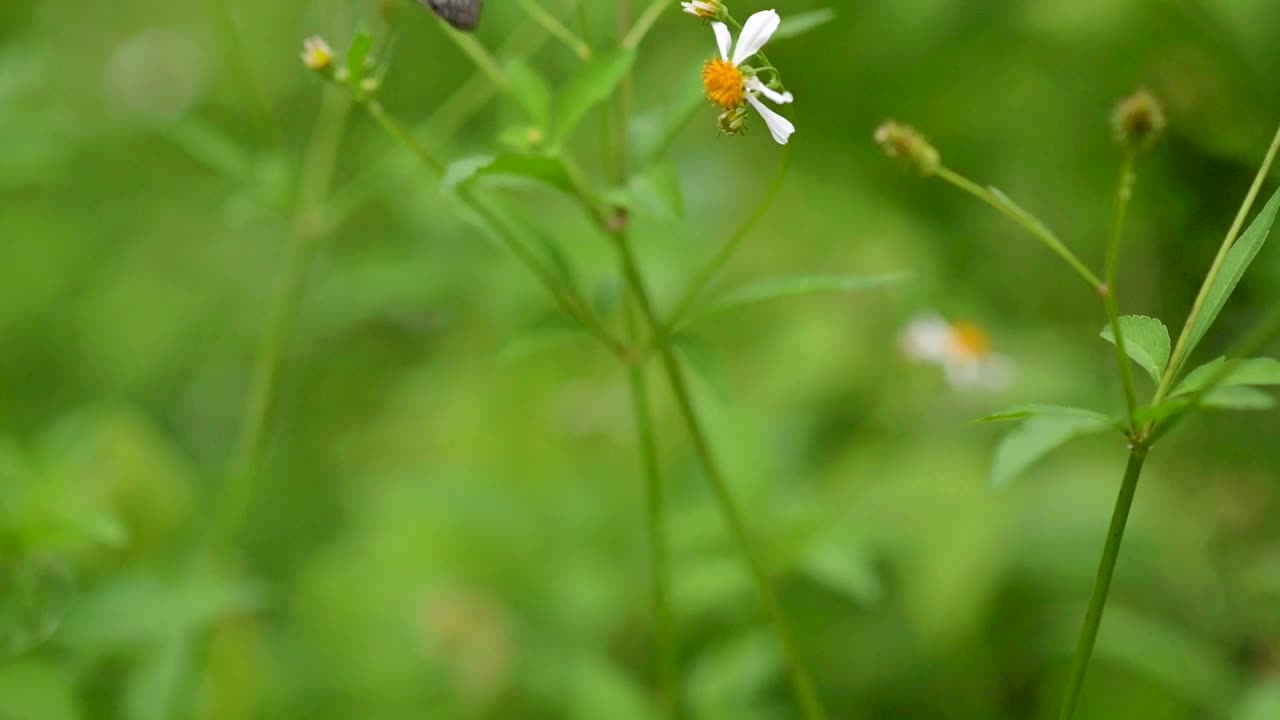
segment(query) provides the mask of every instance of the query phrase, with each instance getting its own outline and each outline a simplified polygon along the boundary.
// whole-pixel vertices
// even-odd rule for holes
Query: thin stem
[[[480,71],[489,77],[492,82],[500,91],[505,93],[509,87],[509,80],[497,60],[482,43],[471,34],[454,29],[442,20],[440,24],[448,36],[472,61]]]
[[[1165,399],[1191,350],[1192,331],[1200,315],[1203,311],[1209,295],[1228,255],[1239,235],[1280,148],[1280,128],[1278,128],[1262,164],[1240,209],[1222,244],[1194,302],[1183,329],[1180,334],[1152,404],[1157,404]]]
[[[534,0],[519,0],[520,6],[532,19],[560,41],[583,61],[589,60],[593,54],[591,47],[574,33],[557,18],[540,5]]]
[[[670,5],[669,0],[653,0],[640,16],[635,23],[623,36],[621,46],[626,49],[636,49],[662,14]]]
[[[937,172],[938,177],[981,200],[1021,226],[1033,235],[1068,264],[1095,292],[1102,291],[1103,282],[1079,260],[1044,223],[1001,193],[990,188],[985,188],[945,167],[938,167]]]
[[[214,504],[212,547],[215,552],[227,550],[234,542],[251,502],[259,464],[274,418],[285,346],[293,328],[305,291],[305,279],[318,239],[325,231],[326,225],[321,217],[323,203],[329,192],[337,154],[350,104],[338,91],[330,90],[325,95],[324,108],[320,114],[305,155],[297,204],[283,266],[277,278],[267,319],[259,345],[239,438],[228,473]]]
[[[1067,687],[1060,710],[1059,720],[1071,720],[1076,710],[1104,610],[1119,551],[1138,482],[1146,458],[1146,447],[1138,447],[1131,452],[1116,502],[1097,575],[1077,646]]]
[[[786,177],[792,157],[792,145],[786,145],[774,176],[764,195],[747,218],[728,239],[716,254],[693,279],[656,335],[654,345],[661,345],[679,329],[703,294],[718,277],[723,269],[734,256],[742,244],[769,211]]]
[[[690,435],[696,452],[712,486],[714,495],[736,545],[748,563],[756,589],[782,648],[792,688],[806,720],[823,720],[825,713],[798,647],[785,612],[772,586],[768,571],[753,541],[715,456],[693,402],[685,374],[673,352],[667,345],[658,345],[658,350],[666,376],[674,393],[680,413]],[[657,333],[659,321],[625,232],[617,232],[612,235],[623,265],[626,280],[651,331]]]
[[[563,282],[517,237],[515,232],[469,190],[461,188],[456,192],[461,201],[477,215],[511,253],[535,276],[565,313],[577,321],[616,355],[620,357],[630,357],[633,353],[628,347],[613,336],[591,309],[589,304]],[[368,111],[391,136],[400,142],[431,170],[439,175],[443,172],[443,164],[408,132],[396,119],[385,111],[379,102],[371,101],[364,104]]]
[[[1131,364],[1127,355],[1126,342],[1120,323],[1116,297],[1116,271],[1121,241],[1129,204],[1132,197],[1135,180],[1133,153],[1126,150],[1117,188],[1105,269],[1105,291],[1103,298],[1115,343],[1115,347],[1125,398],[1130,430],[1136,432],[1137,426],[1136,416],[1138,405]]]
[[[228,0],[212,0],[215,7],[216,39],[223,47],[221,49],[229,64],[234,75],[234,81],[244,89],[255,111],[263,135],[263,139],[272,144],[278,144],[280,137],[279,124],[260,82],[249,62],[241,32]]]

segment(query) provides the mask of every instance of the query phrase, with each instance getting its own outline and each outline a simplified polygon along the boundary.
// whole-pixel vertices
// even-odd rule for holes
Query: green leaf
[[[685,359],[687,364],[713,391],[722,402],[728,402],[731,395],[727,369],[720,351],[707,339],[687,333],[681,333],[672,338],[672,345]]]
[[[74,675],[69,667],[63,667],[47,661],[31,660],[0,666],[0,718],[7,720],[77,720],[84,716],[78,694]]]
[[[1170,398],[1158,405],[1141,408],[1135,417],[1139,423],[1151,423],[1199,407],[1207,409],[1249,411],[1267,410],[1275,407],[1276,402],[1272,396],[1254,388],[1241,385],[1234,386],[1224,385],[1215,388],[1203,396],[1197,405],[1192,394],[1186,394]]]
[[[910,277],[910,273],[886,273],[870,275],[797,275],[776,277],[729,291],[714,298],[694,313],[699,317],[708,316],[771,300],[825,293],[853,292],[878,288],[900,282]]]
[[[1036,417],[1051,417],[1071,419],[1087,419],[1111,424],[1119,429],[1123,427],[1122,421],[1118,418],[1095,411],[1083,408],[1046,404],[1019,404],[971,422],[974,424],[985,424],[1028,419]]]
[[[997,449],[990,478],[992,485],[998,488],[1006,487],[1023,472],[1050,452],[1076,437],[1113,429],[1112,418],[1053,416],[1031,417],[1003,438]]]
[[[635,60],[635,50],[618,49],[610,52],[597,55],[583,65],[579,74],[569,82],[561,97],[556,114],[552,147],[561,147],[591,109],[611,96],[630,70]]]
[[[822,542],[811,545],[799,563],[798,570],[813,581],[842,595],[858,605],[868,606],[877,603],[883,595],[883,586],[872,555],[864,548],[843,543]]]
[[[1280,361],[1272,358],[1258,358],[1228,361],[1224,358],[1219,358],[1194,369],[1171,393],[1171,397],[1198,392],[1222,372],[1226,372],[1218,383],[1219,386],[1271,386],[1280,385]]]
[[[659,160],[640,174],[632,176],[626,188],[613,188],[602,193],[602,199],[611,205],[624,208],[633,213],[670,221],[684,220],[685,212],[684,199],[680,186],[680,180],[673,163]]]
[[[1265,243],[1274,224],[1280,205],[1280,189],[1278,189],[1229,252],[1206,297],[1205,303],[1191,328],[1184,358],[1189,356],[1213,324],[1224,306],[1237,287],[1244,274]]]
[[[816,10],[804,12],[788,16],[779,26],[772,39],[785,39],[797,37],[835,20],[839,13],[833,8],[823,8]]]
[[[587,337],[580,325],[562,318],[557,318],[537,324],[522,331],[510,340],[498,353],[497,364],[507,366],[547,351],[561,348]]]
[[[546,82],[527,61],[521,58],[514,58],[507,65],[505,70],[512,96],[524,111],[530,122],[540,129],[545,131],[550,124],[551,102],[551,92]]]
[[[365,70],[367,60],[373,41],[372,35],[367,31],[361,30],[354,37],[348,51],[346,61],[346,67],[349,74],[348,83],[355,92],[359,93]]]
[[[442,184],[444,191],[452,191],[483,176],[507,176],[530,180],[570,194],[574,193],[575,185],[564,163],[557,158],[539,155],[527,155],[511,153],[497,156],[476,156],[455,161],[446,170]]]
[[[1155,382],[1159,383],[1169,360],[1171,344],[1167,327],[1159,319],[1143,316],[1124,316],[1119,318],[1120,329],[1124,337],[1125,350],[1129,357],[1145,369]],[[1101,337],[1114,344],[1115,341],[1110,324],[1101,331]]]

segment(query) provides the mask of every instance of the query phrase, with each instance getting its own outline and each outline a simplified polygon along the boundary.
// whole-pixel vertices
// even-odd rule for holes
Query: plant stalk
[[[1120,245],[1136,178],[1134,170],[1134,154],[1126,150],[1117,188],[1105,268],[1104,303],[1115,342],[1115,347],[1126,404],[1129,428],[1132,433],[1137,430],[1136,416],[1138,405],[1131,363],[1127,353],[1126,342],[1121,328],[1116,297],[1116,274]]]
[[[1113,512],[1097,575],[1079,638],[1058,720],[1071,720],[1077,707],[1104,610],[1127,522],[1146,455],[1146,447],[1136,447],[1131,452]]]

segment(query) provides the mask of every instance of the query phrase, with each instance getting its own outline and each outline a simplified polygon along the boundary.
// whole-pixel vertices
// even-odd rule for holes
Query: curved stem
[[[1189,345],[1191,341],[1192,331],[1205,306],[1208,296],[1212,289],[1229,253],[1239,235],[1280,148],[1280,128],[1278,128],[1262,164],[1244,201],[1235,218],[1203,283],[1177,341],[1152,404],[1157,404],[1165,399],[1192,349]]]
[[[534,0],[519,0],[520,6],[530,17],[534,21],[540,25],[550,34],[562,42],[567,48],[584,61],[589,60],[593,54],[591,47],[558,19]]]
[[[1127,354],[1126,343],[1120,323],[1117,304],[1115,279],[1120,246],[1129,203],[1132,197],[1135,180],[1133,153],[1126,151],[1117,188],[1105,269],[1105,292],[1103,298],[1115,343],[1115,347],[1125,398],[1130,431],[1137,431],[1136,416],[1138,405],[1131,364]]]
[[[1114,509],[1097,575],[1072,664],[1071,672],[1059,715],[1059,720],[1071,720],[1076,710],[1102,617],[1137,485],[1146,458],[1146,449],[1139,447],[1131,452]]]

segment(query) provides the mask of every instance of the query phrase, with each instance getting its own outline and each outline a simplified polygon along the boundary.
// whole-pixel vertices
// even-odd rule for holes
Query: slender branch
[[[1000,193],[978,185],[967,178],[943,166],[937,169],[938,177],[981,200],[1021,226],[1042,242],[1048,248],[1062,259],[1096,292],[1103,290],[1103,282],[1078,259],[1044,223]]]
[[[621,42],[622,48],[633,49],[637,48],[662,14],[670,5],[669,0],[653,0],[633,25],[624,35]]]
[[[1122,540],[1138,482],[1146,457],[1146,447],[1135,447],[1131,453],[1117,498],[1093,590],[1079,638],[1068,683],[1060,710],[1059,720],[1071,720],[1076,710],[1107,599]]]
[[[493,84],[502,92],[506,92],[510,86],[509,80],[498,61],[480,41],[475,38],[472,34],[454,29],[441,19],[439,24],[450,38],[471,60],[481,72],[488,76]]]
[[[586,61],[592,57],[593,52],[589,44],[575,34],[557,18],[540,5],[534,0],[519,0],[520,6],[533,20],[544,28],[550,34],[562,42],[568,49],[576,54],[581,60]]]
[[[1204,308],[1209,295],[1226,260],[1240,233],[1280,148],[1280,128],[1278,128],[1262,164],[1244,201],[1222,244],[1194,302],[1183,329],[1180,334],[1152,404],[1157,404],[1166,398],[1192,349],[1189,345],[1192,337],[1192,331]]]
[[[1129,204],[1132,197],[1135,180],[1134,165],[1134,153],[1126,150],[1117,188],[1105,269],[1104,302],[1115,343],[1115,347],[1125,398],[1130,431],[1137,431],[1136,416],[1138,405],[1131,363],[1127,355],[1126,342],[1120,322],[1116,298],[1116,271],[1120,246]]]

